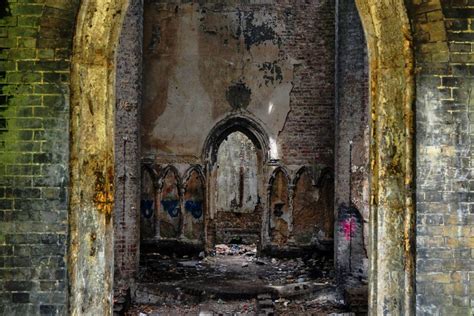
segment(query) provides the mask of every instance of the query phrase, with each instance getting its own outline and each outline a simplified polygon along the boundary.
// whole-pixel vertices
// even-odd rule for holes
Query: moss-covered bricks
[[[41,0],[5,0],[0,2],[0,314],[11,315],[67,314],[67,287],[66,274],[68,157],[69,85],[69,63],[72,47],[73,29],[79,1]]]

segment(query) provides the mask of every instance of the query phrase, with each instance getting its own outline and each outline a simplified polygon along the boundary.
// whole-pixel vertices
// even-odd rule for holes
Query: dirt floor
[[[349,312],[335,286],[332,258],[321,256],[290,259],[281,259],[257,257],[255,246],[233,245],[217,245],[214,252],[205,257],[203,253],[198,258],[175,258],[154,253],[143,260],[139,284],[134,294],[134,304],[125,315],[133,316],[158,315],[325,315]]]

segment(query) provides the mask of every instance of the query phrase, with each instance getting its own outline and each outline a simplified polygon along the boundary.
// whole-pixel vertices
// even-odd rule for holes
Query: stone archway
[[[266,131],[258,121],[249,115],[242,113],[234,113],[221,120],[213,127],[205,141],[202,154],[203,160],[206,164],[205,173],[207,193],[206,203],[208,208],[205,224],[206,238],[206,248],[212,248],[214,242],[225,244],[244,231],[248,234],[247,242],[261,243],[263,239],[262,232],[262,218],[266,217],[265,211],[266,207],[264,173],[270,150],[269,137]],[[237,134],[241,136],[240,141],[244,141],[253,148],[249,151],[254,157],[252,166],[247,165],[244,173],[248,176],[254,171],[255,195],[250,206],[236,207],[234,211],[221,211],[225,208],[219,201],[219,192],[226,192],[223,187],[232,188],[231,184],[227,186],[218,185],[221,178],[219,168],[219,153],[228,140]],[[246,222],[253,223],[252,228],[244,227]],[[238,234],[231,233],[227,234],[228,231],[240,232]],[[243,193],[243,187],[237,191]],[[228,226],[231,223],[236,224]]]
[[[131,0],[87,0],[82,2],[77,22],[72,62],[71,96],[71,191],[69,213],[70,235],[69,256],[70,314],[110,315],[112,311],[113,275],[113,229],[112,212],[114,204],[114,136],[115,80],[116,70],[115,53],[124,15]],[[370,310],[372,314],[414,314],[414,215],[413,192],[413,119],[414,69],[410,25],[403,1],[356,0],[366,35],[369,51],[371,106],[371,203],[370,236]]]
[[[71,178],[69,210],[69,247],[68,251],[69,281],[69,310],[71,315],[112,315],[113,273],[113,230],[114,186],[114,130],[115,86],[115,54],[124,14],[127,9],[129,1],[123,0],[87,0],[82,2],[76,24],[72,61],[71,84],[71,137],[70,158]]]
[[[356,0],[367,40],[369,60],[371,124],[370,165],[371,197],[370,205],[369,242],[369,307],[372,314],[385,314],[414,315],[415,251],[414,246],[415,230],[413,174],[414,152],[414,121],[413,117],[414,89],[414,61],[410,23],[404,1],[399,1]]]

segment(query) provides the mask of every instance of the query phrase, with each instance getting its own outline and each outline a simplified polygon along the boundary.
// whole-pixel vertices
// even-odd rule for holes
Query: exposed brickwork
[[[334,1],[325,0],[319,1],[300,1],[281,8],[286,19],[287,32],[284,37],[283,44],[289,56],[295,60],[295,69],[290,101],[291,110],[288,116],[283,130],[280,134],[283,160],[286,164],[302,165],[318,163],[333,166],[334,130],[334,38],[335,34],[334,23]]]
[[[24,1],[8,0],[0,3],[0,163],[0,314],[13,315],[66,314],[66,296],[67,290],[66,269],[68,156],[68,126],[69,114],[68,101],[69,61],[74,24],[78,1]]]
[[[347,206],[352,202],[365,221],[363,224],[365,247],[367,247],[368,237],[369,202],[369,86],[367,52],[366,41],[359,15],[354,0],[339,2],[337,17],[337,28],[336,121],[336,136],[335,173],[336,177],[335,206],[339,218],[348,216],[341,213],[348,208],[343,208],[343,204]],[[349,268],[347,262],[349,254],[347,250],[348,244],[346,239],[336,239],[336,262],[339,273]],[[358,272],[367,276],[367,261],[360,258],[366,259],[367,250],[363,251],[362,246],[359,253],[352,254],[359,257],[359,265],[365,262],[365,267],[357,267]],[[342,226],[337,228],[338,232],[343,230]],[[350,149],[350,141],[352,141],[352,153]]]
[[[140,0],[132,0],[125,18],[118,49],[117,64],[115,123],[115,150],[116,176],[114,219],[115,229],[114,233],[115,241],[114,249],[115,261],[114,279],[116,292],[126,292],[130,286],[130,283],[138,269],[139,242],[140,230],[138,217],[140,193],[139,127],[139,113],[141,98],[142,66],[142,37],[136,34],[142,34],[143,14]]]
[[[421,315],[472,315],[474,306],[473,292],[474,242],[473,236],[474,212],[474,190],[472,179],[473,165],[472,142],[474,70],[474,52],[472,48],[474,29],[472,24],[474,16],[474,2],[465,0],[458,1],[432,1],[414,2],[413,10],[418,73],[417,80],[417,227],[417,312]]]

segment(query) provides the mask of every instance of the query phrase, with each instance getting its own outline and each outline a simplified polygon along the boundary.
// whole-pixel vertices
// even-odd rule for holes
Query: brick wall
[[[474,306],[474,229],[474,190],[472,176],[473,169],[472,138],[474,95],[474,53],[472,44],[474,39],[474,2],[465,0],[459,1],[424,1],[414,1],[412,12],[416,46],[417,76],[416,123],[417,135],[417,195],[417,312],[421,315],[472,315]]]
[[[334,39],[335,34],[334,23],[334,2],[329,0],[321,0],[319,1],[299,1],[287,7],[283,6],[279,9],[284,11],[285,21],[287,29],[283,42],[284,49],[295,61],[293,88],[290,95],[290,109],[284,128],[280,134],[283,161],[287,164],[300,165],[318,163],[333,167],[334,147]]]
[[[335,195],[335,204],[338,214],[343,217],[341,206],[344,204],[349,207],[349,198],[365,220],[363,233],[366,248],[368,242],[369,192],[369,87],[367,52],[367,46],[361,21],[354,0],[338,2],[337,27],[337,70],[336,113],[335,182],[336,186]],[[346,242],[342,240],[336,240],[337,265],[339,271],[348,269],[348,255]],[[363,253],[355,255],[366,257],[367,250],[360,249]],[[362,268],[364,276],[368,273],[366,265]],[[352,153],[350,153],[350,141],[352,141]]]
[[[116,293],[126,291],[130,286],[131,281],[138,270],[139,240],[140,231],[138,214],[140,205],[140,184],[139,121],[142,92],[141,86],[142,80],[142,41],[143,9],[141,0],[131,0],[128,10],[123,23],[123,30],[120,37],[117,56],[116,102],[115,115],[115,162],[116,166],[115,173],[115,198],[116,202],[114,208],[114,261],[114,280]]]
[[[68,128],[69,112],[68,103],[69,61],[75,17],[79,1],[25,1],[9,0],[0,2],[0,314],[11,315],[66,314],[67,273],[66,272],[67,224],[68,146]]]

